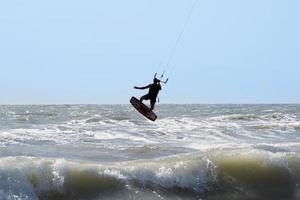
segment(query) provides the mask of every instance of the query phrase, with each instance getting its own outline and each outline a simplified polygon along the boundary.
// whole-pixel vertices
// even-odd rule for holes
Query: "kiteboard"
[[[138,98],[132,97],[130,101],[130,102],[135,109],[139,112],[145,117],[152,121],[155,121],[157,119],[157,115],[152,111],[151,111],[149,107],[148,107],[137,99]]]

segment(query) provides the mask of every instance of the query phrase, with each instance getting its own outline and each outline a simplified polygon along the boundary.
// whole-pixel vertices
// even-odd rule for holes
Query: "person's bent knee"
[[[140,101],[142,101],[146,99],[145,95],[144,97],[143,95],[140,99]]]

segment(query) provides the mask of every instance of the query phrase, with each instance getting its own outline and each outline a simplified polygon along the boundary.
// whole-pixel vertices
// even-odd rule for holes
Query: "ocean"
[[[85,199],[89,200],[110,199],[117,200],[136,199],[175,200],[179,199],[216,200],[269,200],[300,200],[300,105],[158,105],[155,111],[159,117],[155,123],[144,118],[129,105],[8,105],[0,107],[0,199],[14,200],[18,199],[73,200]]]

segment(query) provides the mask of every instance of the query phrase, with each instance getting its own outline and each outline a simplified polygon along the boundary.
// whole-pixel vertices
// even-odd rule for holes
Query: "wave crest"
[[[233,194],[246,195],[250,192],[252,196],[268,198],[273,197],[279,197],[293,199],[298,190],[297,186],[300,182],[300,158],[294,156],[290,156],[274,154],[265,154],[261,157],[262,153],[249,155],[238,154],[232,155],[225,155],[218,153],[208,153],[210,159],[203,155],[192,154],[166,158],[153,161],[136,161],[112,164],[113,165],[93,164],[85,164],[78,162],[70,162],[63,160],[42,159],[25,157],[9,158],[3,158],[0,162],[1,171],[0,190],[0,195],[7,197],[17,196],[21,199],[46,199],[47,196],[53,199],[58,196],[67,198],[76,197],[87,197],[87,199],[100,195],[118,199],[122,199],[123,195],[134,195],[138,191],[139,194],[146,192],[152,191],[160,192],[167,197],[171,195],[183,195],[183,193],[191,195],[210,195],[217,191],[229,192]],[[20,189],[20,182],[23,187]]]

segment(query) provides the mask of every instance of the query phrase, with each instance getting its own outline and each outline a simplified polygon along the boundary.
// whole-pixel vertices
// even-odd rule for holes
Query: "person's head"
[[[156,78],[155,77],[153,81],[154,83],[155,84],[156,84],[160,83],[160,80]]]

